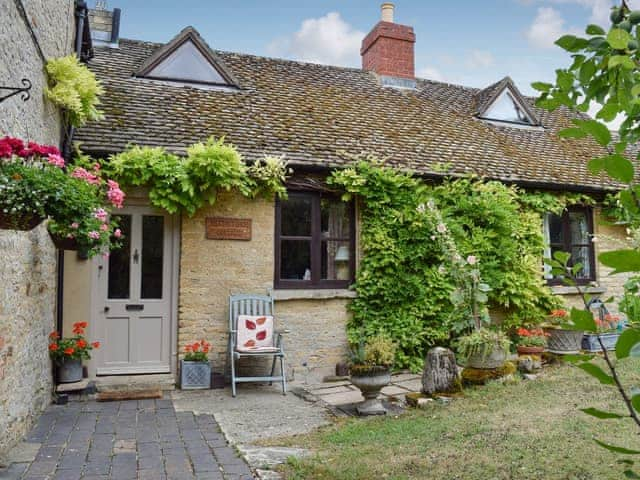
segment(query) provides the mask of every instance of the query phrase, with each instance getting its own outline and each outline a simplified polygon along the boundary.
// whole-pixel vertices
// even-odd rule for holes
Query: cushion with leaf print
[[[277,350],[273,343],[273,316],[238,315],[237,328],[237,350],[250,352],[263,351],[273,351]]]

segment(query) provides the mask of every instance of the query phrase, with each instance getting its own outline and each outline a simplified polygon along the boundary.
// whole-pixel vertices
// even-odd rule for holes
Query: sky
[[[553,81],[555,69],[568,66],[570,58],[552,42],[564,33],[581,33],[589,22],[607,26],[610,7],[616,0],[395,0],[395,22],[413,26],[417,37],[415,48],[416,76],[476,87],[488,86],[506,75],[511,76],[524,94],[533,94],[530,83],[534,81]],[[360,67],[359,43],[380,18],[380,0],[318,0],[314,1],[266,0],[108,0],[107,9],[121,8],[121,37],[161,42],[166,42],[188,25],[194,26],[213,49],[292,59],[342,66]],[[88,5],[93,6],[96,0],[90,0]]]

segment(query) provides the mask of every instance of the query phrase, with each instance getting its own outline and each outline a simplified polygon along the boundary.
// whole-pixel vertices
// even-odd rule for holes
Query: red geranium
[[[49,349],[50,355],[54,360],[75,359],[89,359],[91,350],[99,347],[101,343],[97,342],[89,343],[84,336],[84,329],[88,326],[88,322],[77,322],[73,324],[73,330],[74,336],[65,338],[61,338],[60,334],[56,331],[51,332],[49,336],[50,340]]]

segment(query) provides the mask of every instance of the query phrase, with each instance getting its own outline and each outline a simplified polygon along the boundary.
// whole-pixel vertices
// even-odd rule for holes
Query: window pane
[[[131,215],[120,215],[113,217],[118,223],[123,236],[121,239],[121,248],[115,249],[111,252],[109,257],[108,278],[108,298],[113,299],[125,299],[130,298],[130,261]]]
[[[321,198],[321,224],[322,238],[341,238],[348,239],[350,236],[350,219],[349,204],[332,198]]]
[[[352,253],[350,251],[350,242],[346,241],[323,241],[321,255],[321,278],[324,280],[348,280],[351,278],[350,265],[350,258]]]
[[[563,243],[564,239],[562,217],[554,214],[548,214],[549,235],[549,239],[550,243]]]
[[[587,217],[585,212],[569,212],[570,225],[571,239],[571,244],[586,244],[590,242],[589,236],[588,225]]]
[[[590,254],[589,247],[573,247],[571,251],[572,256],[571,258],[572,264],[582,263],[583,268],[577,273],[576,278],[587,279],[592,278],[591,271]]]
[[[163,281],[163,259],[164,237],[164,216],[143,216],[142,221],[142,246],[141,269],[141,298],[152,299],[158,299],[162,298]]]
[[[281,235],[286,236],[311,236],[311,220],[312,200],[311,196],[292,195],[291,194],[287,200],[283,200],[281,204]]]
[[[311,275],[310,248],[311,242],[307,240],[283,240],[281,243],[281,253],[280,278],[286,280],[311,280]]]

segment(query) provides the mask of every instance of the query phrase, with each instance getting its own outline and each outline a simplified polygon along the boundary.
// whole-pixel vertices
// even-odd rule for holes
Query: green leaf
[[[553,86],[552,84],[543,82],[533,82],[531,85],[533,89],[543,92],[547,92],[551,90]]]
[[[573,52],[580,50],[584,48],[588,45],[588,40],[571,35],[564,35],[555,42],[555,44],[568,51]]]
[[[628,44],[632,39],[631,35],[626,31],[622,29],[616,28],[612,28],[609,32],[607,36],[607,41],[611,47],[615,49],[622,50],[626,49]]]
[[[603,442],[596,439],[594,439],[595,442],[602,447],[606,449],[616,453],[632,455],[636,455],[640,454],[640,451],[636,450],[633,450],[608,444]]]
[[[625,157],[619,154],[613,154],[605,157],[605,169],[608,175],[612,178],[627,183],[632,182],[634,175],[634,171],[633,164]]]
[[[636,344],[640,343],[640,331],[634,328],[630,328],[622,332],[615,345],[616,358],[621,359],[625,358],[629,356],[632,349]]]
[[[586,33],[590,35],[605,35],[606,31],[599,26],[594,24],[591,24],[586,27]]]
[[[580,69],[578,77],[581,83],[586,84],[591,80],[597,69],[594,61],[590,60],[583,63]]]
[[[640,96],[640,83],[637,83],[631,88],[631,92],[632,96],[636,97]]]
[[[610,412],[603,411],[595,408],[588,408],[580,409],[582,412],[600,419],[616,419],[625,418],[625,416],[618,414]]]
[[[587,167],[591,173],[595,175],[599,173],[601,171],[605,169],[606,163],[606,159],[603,157],[599,158],[594,158],[588,161],[587,163]]]
[[[620,111],[618,105],[612,103],[608,103],[601,108],[596,115],[596,118],[599,118],[607,122],[614,120],[617,115]]]
[[[581,128],[575,127],[567,128],[559,131],[558,134],[561,138],[585,138],[589,134]]]
[[[640,394],[635,394],[637,395],[633,395],[631,399],[631,403],[633,407],[636,411],[640,411]]]
[[[615,384],[614,378],[604,372],[601,368],[596,365],[592,363],[584,363],[577,366],[600,381],[600,383],[607,385],[611,385]]]
[[[598,257],[599,261],[604,265],[613,269],[610,275],[628,272],[640,272],[640,252],[632,249],[624,249],[620,250],[610,251],[601,253]]]
[[[588,332],[592,332],[597,330],[597,327],[591,311],[579,309],[572,307],[570,313],[570,317],[572,324],[572,330],[580,330]]]
[[[596,356],[592,354],[568,354],[562,356],[562,359],[570,363],[586,362],[592,360]]]
[[[574,77],[571,73],[564,70],[559,69],[556,70],[557,78],[557,84],[560,89],[568,93],[573,87],[574,83]]]
[[[609,68],[614,68],[620,66],[623,68],[631,70],[635,67],[634,63],[630,57],[626,55],[616,55],[611,57],[608,64]]]
[[[572,122],[590,134],[600,145],[605,146],[609,144],[611,140],[611,134],[607,126],[600,122],[596,120],[586,120],[574,119]]]
[[[637,480],[640,479],[640,475],[637,474],[631,470],[628,469],[623,472],[626,478]]]
[[[571,254],[567,252],[561,251],[557,251],[553,253],[553,258],[557,261],[562,265],[566,265],[568,262],[571,256]]]

